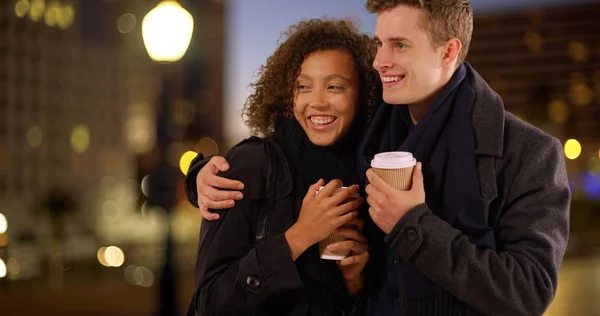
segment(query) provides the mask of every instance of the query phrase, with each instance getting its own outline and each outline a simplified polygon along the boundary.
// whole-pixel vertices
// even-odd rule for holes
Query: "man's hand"
[[[399,220],[410,210],[416,206],[425,203],[425,194],[423,182],[422,165],[419,161],[413,170],[412,188],[408,191],[401,191],[396,189],[388,184],[382,179],[370,168],[366,174],[370,184],[366,186],[367,200],[370,207],[369,214],[377,226],[388,235]]]
[[[217,176],[217,172],[224,172],[228,171],[230,167],[225,158],[218,156],[214,156],[210,160],[199,172],[196,179],[198,202],[199,209],[203,218],[209,221],[219,220],[220,216],[216,213],[212,213],[207,209],[226,209],[235,206],[235,200],[239,200],[243,199],[243,194],[236,190],[241,190],[245,187],[242,182]]]

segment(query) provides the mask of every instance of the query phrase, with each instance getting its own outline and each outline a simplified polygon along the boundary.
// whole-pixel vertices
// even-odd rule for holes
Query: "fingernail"
[[[243,195],[241,194],[237,194],[236,197],[237,200],[239,200],[243,199]]]
[[[233,201],[229,201],[227,204],[228,207],[233,207],[235,203]]]
[[[419,162],[417,164],[417,169],[420,170],[422,169],[422,164],[423,163]]]
[[[239,184],[238,187],[239,191],[240,190],[244,189],[244,184]]]
[[[222,170],[225,169],[229,168],[228,164],[224,164],[221,166]]]

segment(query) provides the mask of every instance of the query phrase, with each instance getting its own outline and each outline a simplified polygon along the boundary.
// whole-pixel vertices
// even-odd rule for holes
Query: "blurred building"
[[[156,102],[161,89],[160,72],[146,54],[141,36],[141,19],[159,1],[69,1],[13,0],[0,2],[0,212],[6,216],[8,223],[6,257],[16,257],[21,264],[19,277],[25,278],[43,273],[43,257],[54,251],[51,244],[52,222],[48,220],[48,211],[44,204],[47,199],[65,193],[74,205],[65,222],[63,245],[65,260],[94,259],[99,246],[115,244],[122,245],[140,244],[158,247],[163,242],[164,214],[141,206],[145,199],[141,183],[144,176],[152,167],[158,150],[168,150],[173,165],[179,167],[179,157],[188,150],[217,154],[221,137],[223,5],[219,2],[209,1],[194,4],[182,2],[196,18],[196,30],[186,58],[172,70],[179,86],[167,113],[156,113]],[[175,212],[176,240],[195,244],[199,224],[196,211]],[[158,115],[167,115],[175,127],[172,131],[174,142],[169,148],[156,148],[156,119]],[[159,254],[152,261],[160,262]],[[184,255],[193,258],[194,252]]]
[[[566,146],[567,164],[576,198],[600,200],[600,32],[600,3],[499,14],[476,18],[472,43],[467,59],[503,98],[506,109],[559,138]],[[578,141],[566,143],[570,138]]]

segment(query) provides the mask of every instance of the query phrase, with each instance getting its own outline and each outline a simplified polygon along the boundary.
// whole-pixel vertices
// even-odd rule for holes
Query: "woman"
[[[199,315],[341,315],[350,311],[363,287],[362,271],[368,259],[367,242],[360,231],[363,224],[356,211],[364,199],[349,199],[358,191],[355,162],[355,148],[359,136],[380,101],[380,81],[371,66],[374,49],[368,36],[360,34],[350,21],[310,20],[295,24],[284,34],[287,38],[261,68],[258,80],[252,84],[254,91],[247,100],[244,110],[246,123],[254,133],[264,135],[263,139],[251,138],[233,147],[226,156],[231,168],[224,176],[245,183],[244,198],[231,209],[222,213],[219,221],[203,222],[196,269],[197,286],[192,303]],[[320,259],[317,243],[335,231],[351,240],[332,245],[331,250],[351,250],[350,256],[339,262]],[[336,190],[342,186],[349,187],[344,190]]]

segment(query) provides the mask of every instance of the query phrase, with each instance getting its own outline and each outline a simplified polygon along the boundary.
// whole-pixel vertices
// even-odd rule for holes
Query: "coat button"
[[[260,279],[256,276],[252,275],[247,277],[246,282],[249,287],[255,289],[259,287],[261,283]]]
[[[394,260],[393,263],[396,267],[398,264],[397,260]]]
[[[408,236],[409,240],[413,241],[417,240],[418,236],[417,232],[413,229],[409,229],[408,232]]]

